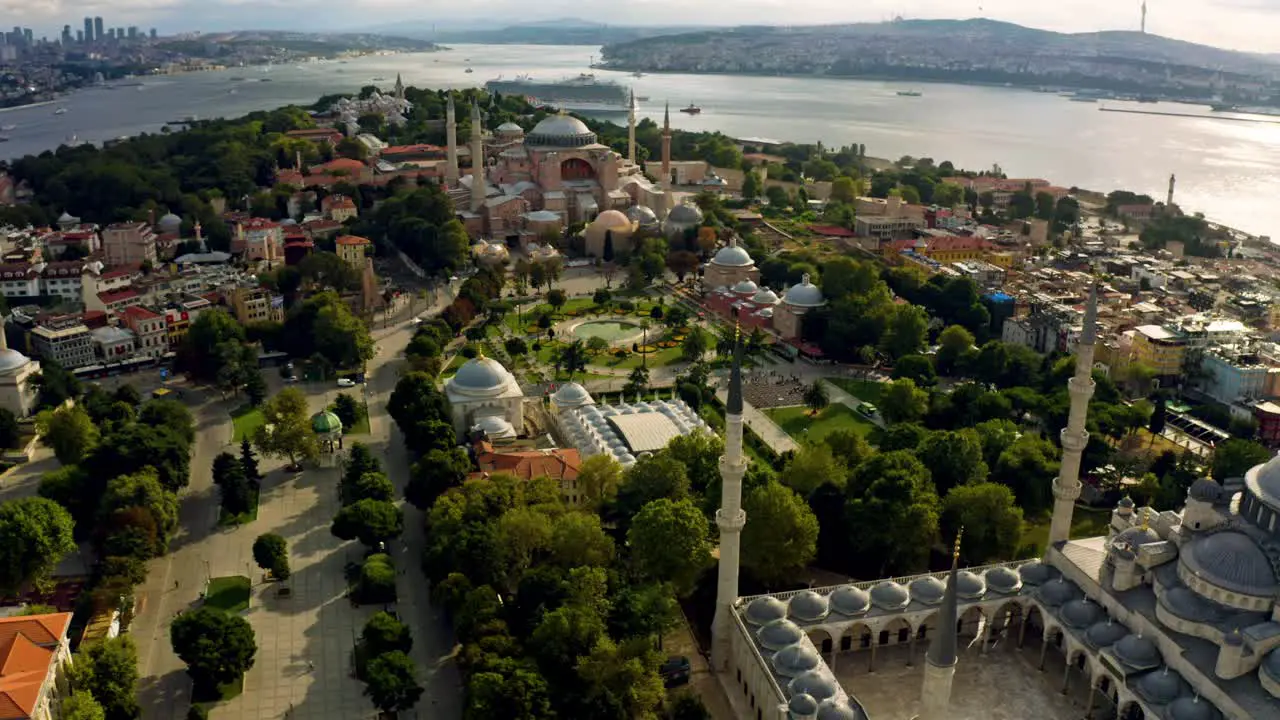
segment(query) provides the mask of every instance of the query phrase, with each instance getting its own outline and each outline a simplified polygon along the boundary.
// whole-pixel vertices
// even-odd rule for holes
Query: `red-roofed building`
[[[110,266],[128,266],[137,267],[148,261],[153,264],[158,263],[157,246],[157,236],[148,224],[141,222],[111,224],[103,232],[102,237],[105,265]]]
[[[277,185],[289,185],[297,187],[304,187],[304,177],[302,173],[295,169],[281,169],[276,172],[275,180]]]
[[[823,225],[809,225],[808,228],[811,232],[827,237],[844,238],[852,238],[857,235],[853,231],[839,226]]]
[[[159,314],[140,306],[131,306],[124,309],[120,314],[122,322],[133,331],[137,338],[137,353],[144,356],[159,358],[168,352],[168,343],[165,318]]]
[[[321,211],[330,219],[339,223],[358,216],[358,210],[354,201],[350,197],[340,194],[334,194],[325,197],[321,202]]]
[[[327,175],[348,178],[348,181],[365,179],[371,175],[371,168],[363,162],[348,158],[339,158],[311,168],[312,175]]]
[[[0,720],[51,720],[56,717],[60,698],[61,672],[71,658],[67,633],[72,613],[49,614],[0,618]]]
[[[286,132],[286,136],[293,138],[304,139],[314,142],[325,142],[334,146],[343,139],[343,134],[339,131],[333,128],[310,128],[306,129],[293,130]]]
[[[503,451],[484,441],[475,444],[478,472],[472,474],[472,478],[486,478],[495,473],[504,473],[513,475],[524,480],[545,477],[555,480],[560,484],[562,496],[567,503],[578,505],[584,498],[576,483],[581,465],[580,451],[573,449],[525,450]]]
[[[945,265],[951,263],[970,260],[982,260],[1007,270],[1012,264],[1012,254],[1002,251],[991,242],[979,237],[946,235],[892,241],[881,245],[881,255],[891,258],[908,251]]]
[[[35,265],[28,263],[6,263],[0,265],[0,295],[7,297],[34,297],[40,294],[40,274]]]
[[[381,159],[394,163],[427,160],[440,160],[447,159],[447,149],[442,147],[428,144],[411,144],[413,145],[390,146],[382,149],[379,154]]]
[[[367,248],[372,245],[371,241],[363,237],[351,235],[342,235],[335,240],[336,252],[340,258],[358,270],[362,269],[365,264],[365,255]]]
[[[289,240],[285,242],[284,252],[285,264],[291,266],[299,264],[314,251],[315,242],[305,238],[300,240]]]
[[[341,231],[342,227],[341,223],[327,219],[319,219],[302,222],[301,226],[312,238],[325,238],[332,237]]]
[[[140,304],[141,297],[137,290],[130,288],[119,290],[96,293],[97,306],[91,309],[99,309],[114,313],[119,313],[128,307]]]
[[[251,218],[236,225],[236,232],[232,240],[231,249],[232,253],[242,253],[246,259],[251,261],[262,260],[272,261],[282,259],[284,238],[282,226],[274,221],[261,218]]]

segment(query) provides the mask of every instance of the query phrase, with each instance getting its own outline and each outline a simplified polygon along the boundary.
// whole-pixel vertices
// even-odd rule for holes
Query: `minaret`
[[[445,173],[445,181],[448,186],[453,187],[457,185],[459,178],[459,170],[457,148],[457,132],[454,101],[452,91],[450,91],[447,99],[446,116],[447,162]]]
[[[1143,0],[1141,8],[1141,18],[1140,33],[1146,34],[1145,25],[1147,13],[1147,7],[1146,0]]]
[[[1172,210],[1174,201],[1174,193],[1176,181],[1176,175],[1171,174],[1169,180],[1168,190],[1166,204],[1166,212],[1170,212]]]
[[[1053,481],[1054,506],[1049,535],[1049,545],[1068,540],[1071,526],[1074,503],[1081,493],[1079,474],[1082,454],[1090,437],[1085,427],[1088,402],[1095,390],[1095,384],[1091,376],[1097,331],[1097,283],[1092,281],[1081,335],[1076,350],[1076,373],[1068,382],[1070,402],[1067,427],[1061,431],[1062,457],[1059,476]]]
[[[957,659],[957,634],[958,614],[956,588],[960,545],[963,527],[958,532],[955,540],[952,563],[942,603],[938,613],[935,632],[927,652],[921,698],[921,712],[917,720],[947,720],[952,716],[949,712],[949,702]]]
[[[741,491],[743,478],[747,469],[747,461],[743,452],[743,407],[741,370],[742,348],[740,328],[735,327],[734,352],[726,405],[725,450],[719,462],[719,468],[722,479],[721,507],[715,514],[720,537],[716,609],[713,623],[712,667],[714,671],[727,671],[732,651],[732,609],[738,598],[739,560],[740,534],[746,522],[746,513],[741,507]]]
[[[661,183],[664,187],[670,184],[671,141],[672,137],[670,124],[669,111],[669,102],[664,109],[664,122],[662,134],[661,163],[661,168],[662,174]]]
[[[486,198],[486,186],[484,176],[484,159],[482,135],[482,121],[478,103],[473,103],[471,118],[471,133],[472,179],[470,208],[472,212],[479,212]]]
[[[628,160],[634,165],[636,161],[636,119],[637,109],[634,90],[633,88],[630,93],[628,124]]]
[[[395,98],[400,101],[404,101],[404,87],[401,76],[398,72],[395,84]]]

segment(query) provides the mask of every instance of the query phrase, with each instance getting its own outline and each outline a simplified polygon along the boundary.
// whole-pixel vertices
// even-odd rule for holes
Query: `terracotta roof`
[[[321,203],[324,208],[334,208],[355,209],[355,203],[351,198],[344,195],[337,194],[326,197]]]
[[[340,222],[328,219],[317,219],[302,223],[302,227],[310,231],[322,230],[331,230],[343,227]]]
[[[128,315],[140,319],[157,319],[161,317],[159,314],[137,305],[122,309],[121,314]]]
[[[412,145],[390,146],[382,149],[380,154],[384,156],[388,155],[426,153],[444,153],[447,149],[438,146],[427,144],[410,144]]]
[[[834,237],[854,237],[857,235],[852,231],[839,226],[821,225],[809,225],[808,228],[811,231],[820,235]]]
[[[106,304],[109,304],[137,297],[140,294],[135,290],[128,288],[114,291],[107,291],[98,293],[99,300]]]
[[[318,170],[331,172],[336,171],[359,172],[365,170],[367,166],[363,162],[348,158],[338,158],[331,161],[315,167],[313,170]]]
[[[294,170],[281,170],[276,173],[276,182],[281,184],[300,185],[303,183],[304,177],[301,172]]]
[[[975,237],[949,236],[927,238],[927,252],[942,251],[985,250],[992,249],[992,244],[984,239]]]
[[[265,218],[251,218],[241,224],[244,230],[263,230],[281,227],[279,223]]]
[[[335,241],[335,245],[344,245],[355,246],[370,245],[371,241],[366,238],[352,235],[344,235],[339,237]]]
[[[137,270],[131,267],[127,267],[125,268],[117,268],[103,272],[100,277],[103,279],[107,279],[131,275]]]
[[[487,473],[500,472],[510,473],[525,480],[541,477],[549,477],[557,480],[574,479],[578,476],[582,458],[576,449],[554,449],[547,451],[486,452],[477,456],[477,462],[482,471]]]
[[[0,720],[24,720],[34,714],[41,690],[48,675],[49,664],[56,658],[56,649],[70,624],[71,612],[12,617],[0,619]]]

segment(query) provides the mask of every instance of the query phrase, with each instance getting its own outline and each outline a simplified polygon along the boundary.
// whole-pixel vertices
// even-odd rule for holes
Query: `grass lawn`
[[[359,421],[349,428],[344,428],[343,435],[366,435],[371,433],[367,409],[365,405],[366,411],[361,417]]]
[[[829,382],[862,401],[874,404],[879,404],[883,383],[865,380],[846,378],[826,378]]]
[[[237,613],[248,609],[250,596],[250,579],[245,576],[234,575],[212,578],[208,583],[205,600],[205,605],[223,610],[229,613]]]
[[[251,407],[246,405],[232,411],[234,430],[233,441],[238,443],[245,438],[251,438],[258,428],[264,424],[265,420],[263,413],[259,408]]]
[[[1110,509],[1095,509],[1076,506],[1073,513],[1071,537],[1078,538],[1096,537],[1107,533],[1111,513]],[[1024,520],[1022,535],[1019,546],[1018,557],[1039,557],[1044,554],[1051,522],[1051,515],[1047,513],[1034,521]]]
[[[461,366],[468,358],[464,357],[459,351],[452,359],[441,372],[441,379],[445,378],[452,377]]]
[[[803,406],[768,409],[764,412],[797,441],[806,440],[819,441],[836,430],[852,430],[865,437],[874,425],[851,409],[842,404],[831,404],[816,416],[810,416],[808,408]]]

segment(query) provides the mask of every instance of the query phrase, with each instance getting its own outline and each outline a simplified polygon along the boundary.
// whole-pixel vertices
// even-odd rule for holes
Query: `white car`
[[[353,387],[357,384],[349,378],[344,377],[337,380],[337,386],[346,388]]]

